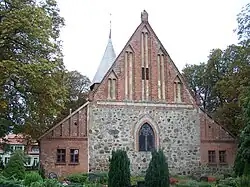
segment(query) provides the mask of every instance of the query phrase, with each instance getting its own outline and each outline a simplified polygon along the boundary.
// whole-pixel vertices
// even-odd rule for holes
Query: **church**
[[[47,174],[53,172],[59,176],[63,176],[74,173],[80,173],[108,171],[109,165],[109,158],[113,150],[121,149],[126,150],[130,160],[131,174],[136,175],[144,175],[151,158],[151,151],[155,149],[162,149],[167,157],[170,174],[189,175],[203,166],[214,168],[227,168],[233,165],[237,147],[236,138],[226,129],[215,121],[199,107],[182,75],[178,70],[165,48],[148,22],[148,13],[144,10],[141,14],[141,22],[117,57],[112,44],[111,33],[102,59],[90,87],[90,91],[87,102],[50,129],[39,138],[40,152],[40,162]]]

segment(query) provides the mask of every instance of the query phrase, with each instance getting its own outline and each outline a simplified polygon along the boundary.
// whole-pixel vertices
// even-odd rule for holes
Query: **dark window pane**
[[[145,123],[141,128],[139,132],[139,151],[150,151],[154,150],[155,146],[155,140],[154,142],[155,136],[154,138],[154,133],[151,127],[148,123]]]
[[[146,68],[142,67],[142,80],[145,80],[145,69]]]
[[[154,139],[153,135],[148,135],[147,138],[147,147],[148,145],[147,150],[149,151],[153,151],[154,149]]]
[[[146,68],[146,80],[149,80],[149,68]]]
[[[139,135],[139,151],[146,151],[145,146],[145,136],[141,135]]]
[[[78,163],[79,161],[79,150],[77,149],[71,149],[70,152],[70,161],[74,163]]]

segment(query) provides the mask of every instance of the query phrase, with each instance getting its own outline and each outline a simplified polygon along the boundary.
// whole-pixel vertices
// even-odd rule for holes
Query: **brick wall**
[[[148,23],[142,23],[136,30],[117,58],[113,65],[111,69],[104,78],[102,83],[95,86],[90,96],[91,100],[107,100],[108,96],[108,77],[112,70],[117,75],[118,79],[117,78],[116,99],[117,101],[121,101],[125,100],[125,54],[126,50],[133,51],[133,101],[142,101],[142,83],[141,42],[141,35],[142,31],[146,29],[149,34],[148,46],[149,56],[149,97],[148,101],[155,102],[161,102],[174,103],[174,81],[178,75],[183,83],[182,96],[183,103],[188,104],[195,103],[195,100],[191,96],[181,76],[167,53],[164,49],[151,27]],[[165,100],[158,99],[158,80],[157,57],[159,50],[163,50],[164,58],[165,90]]]
[[[45,136],[41,138],[40,143],[40,161],[43,166],[45,170],[47,176],[51,172],[55,173],[59,176],[75,173],[84,172],[88,172],[88,149],[87,126],[87,106],[80,108],[62,121],[49,131]],[[74,164],[70,162],[70,149],[79,149],[79,164]],[[57,163],[56,158],[57,160],[57,149],[66,149],[66,162],[62,164]]]
[[[232,136],[225,130],[213,120],[202,111],[200,111],[200,121],[201,127],[200,126],[201,133],[200,131],[201,145],[201,163],[204,164],[209,164],[208,159],[208,151],[215,151],[216,157],[216,164],[211,164],[214,166],[220,166],[219,159],[219,151],[226,151],[226,163],[231,166],[234,164],[234,160],[236,155],[237,145],[237,143],[234,137]]]

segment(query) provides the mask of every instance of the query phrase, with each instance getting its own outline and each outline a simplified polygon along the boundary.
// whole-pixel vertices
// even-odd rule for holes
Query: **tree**
[[[149,187],[155,186],[160,187],[169,187],[170,185],[169,175],[168,164],[166,160],[166,158],[162,150],[158,150],[160,151],[153,151],[152,154],[152,158],[150,162],[149,166],[146,172],[145,181],[146,186]]]
[[[110,160],[109,170],[108,177],[108,186],[111,187],[118,187],[116,186],[122,187],[126,187],[130,185],[130,162],[128,157],[126,151],[120,150],[116,150],[118,151],[112,151],[112,157]]]
[[[87,97],[89,92],[89,88],[90,82],[89,78],[76,71],[71,71],[66,74],[66,80],[65,78],[66,83],[65,84],[67,87],[68,94],[67,96],[67,100],[65,104],[66,107],[65,107],[67,111],[62,112],[67,115],[69,110],[70,109],[75,110],[85,103],[87,101]]]
[[[0,138],[10,131],[19,132],[30,134],[35,138],[45,131],[64,107],[67,91],[64,83],[65,71],[62,59],[61,47],[59,37],[60,29],[64,24],[63,18],[59,16],[59,10],[55,0],[41,0],[38,4],[36,0],[1,0],[0,5],[0,72]]]
[[[249,78],[250,71],[249,60],[249,56],[245,47],[238,45],[229,45],[225,50],[215,49],[211,51],[209,58],[207,62],[199,65],[188,65],[183,69],[184,75],[195,96],[200,100],[201,106],[207,112],[212,116],[221,124],[229,129],[233,134],[238,135],[240,131],[244,125],[244,118],[242,110],[242,105],[241,98],[244,97],[244,91],[250,84],[250,76]]]
[[[244,101],[245,108],[244,112],[246,119],[246,125],[244,129],[242,130],[239,143],[236,157],[235,162],[234,169],[237,176],[242,176],[244,173],[244,171],[249,171],[249,168],[245,168],[250,166],[250,87],[248,91],[248,96]]]
[[[239,40],[244,41],[246,41],[250,39],[250,18],[249,20],[250,14],[250,3],[247,4],[247,5],[242,8],[242,10],[237,16],[238,27],[237,30],[236,29],[239,39]]]
[[[24,155],[23,152],[18,150],[19,151],[16,151],[12,154],[8,163],[6,167],[3,172],[3,174],[4,176],[9,178],[13,177],[20,180],[24,179],[25,175],[25,168],[24,163],[25,165],[25,160],[26,160]]]

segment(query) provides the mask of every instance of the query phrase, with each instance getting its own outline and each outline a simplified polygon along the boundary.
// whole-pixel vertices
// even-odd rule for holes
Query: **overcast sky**
[[[58,0],[59,7],[61,11],[61,16],[65,18],[66,25],[61,32],[61,37],[63,44],[64,62],[68,70],[76,70],[87,76],[92,80],[102,57],[108,41],[110,16],[111,12],[112,28],[112,41],[116,54],[118,55],[130,37],[141,22],[140,15],[145,8],[149,15],[149,22],[174,62],[181,71],[186,64],[195,64],[206,61],[211,49],[216,48],[220,48],[224,49],[229,45],[233,43],[237,43],[237,37],[233,30],[237,27],[236,16],[240,11],[242,6],[246,5],[248,0],[123,0]]]

